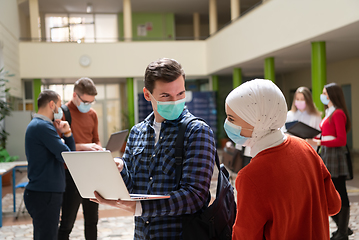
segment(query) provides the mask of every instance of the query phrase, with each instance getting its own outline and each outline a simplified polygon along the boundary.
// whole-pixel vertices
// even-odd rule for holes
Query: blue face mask
[[[322,94],[321,93],[320,98],[321,101],[324,105],[328,105],[330,101],[327,97],[326,95]]]
[[[83,103],[85,102],[81,102],[79,106],[77,106],[78,110],[83,113],[87,113],[90,109],[91,108],[91,104],[90,103],[88,104]]]
[[[224,124],[224,128],[229,138],[235,143],[240,145],[244,145],[245,143],[249,138],[244,136],[240,135],[242,128],[241,126],[238,126],[230,122],[226,119]]]
[[[60,119],[61,120],[63,116],[63,112],[60,106],[58,109],[58,113],[53,112],[54,114],[54,120]]]
[[[184,108],[185,104],[185,98],[175,101],[162,102],[158,101],[151,95],[153,94],[150,94],[154,100],[156,100],[157,105],[157,112],[165,119],[170,120],[174,120],[178,118],[181,114]]]

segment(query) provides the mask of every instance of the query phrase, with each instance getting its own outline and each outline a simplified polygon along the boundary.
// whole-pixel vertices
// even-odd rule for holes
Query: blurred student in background
[[[321,147],[321,153],[320,154],[326,166],[331,174],[332,180],[341,197],[342,202],[342,206],[340,211],[337,215],[333,216],[333,220],[336,222],[338,229],[332,236],[331,240],[345,240],[353,233],[351,229],[348,229],[350,211],[349,206],[349,200],[346,187],[346,182],[349,172],[345,152],[345,147],[347,143],[347,134],[351,128],[351,124],[343,93],[341,87],[335,83],[331,83],[324,86],[323,91],[320,97],[321,101],[326,107],[324,119],[321,121],[320,125],[322,133],[320,140],[313,140],[317,145]]]
[[[58,227],[60,211],[66,184],[65,179],[64,162],[61,153],[65,151],[75,150],[75,143],[70,126],[67,121],[62,121],[61,98],[59,94],[51,90],[44,90],[39,95],[37,101],[38,107],[38,111],[33,117],[27,128],[25,136],[25,148],[28,165],[28,175],[29,183],[26,187],[24,194],[24,202],[29,213],[33,220],[33,238],[36,240],[57,240]],[[58,131],[65,142],[63,142],[57,132]]]
[[[320,130],[319,125],[322,119],[321,117],[321,113],[319,112],[314,104],[310,90],[306,87],[302,86],[297,89],[295,93],[290,111],[288,110],[286,123],[296,121],[302,122],[316,129]],[[317,151],[317,144],[310,145]],[[286,131],[285,126],[284,126],[283,130]]]
[[[74,89],[72,99],[66,104],[67,108],[64,115],[63,120],[66,120],[66,111],[71,117],[71,126],[73,130],[73,134],[76,145],[76,151],[103,151],[99,138],[98,129],[98,119],[96,111],[92,107],[93,103],[95,103],[95,98],[97,94],[97,89],[91,78],[84,77],[77,80],[74,85]],[[65,172],[66,178],[66,189],[63,198],[61,219],[58,234],[58,240],[68,240],[76,219],[80,204],[82,205],[84,220],[84,234],[86,240],[97,240],[98,209],[98,204],[81,197],[73,180],[69,171],[66,166]]]

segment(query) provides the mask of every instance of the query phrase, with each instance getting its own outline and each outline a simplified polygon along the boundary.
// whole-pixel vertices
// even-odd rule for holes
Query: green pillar
[[[212,87],[213,91],[218,92],[219,86],[218,75],[212,75]]]
[[[219,79],[218,75],[212,75],[212,92],[213,90],[216,94],[215,93],[216,99],[216,106],[217,116],[218,116],[219,110],[219,104],[223,104],[224,103],[220,103],[219,98]],[[218,121],[218,117],[217,118],[217,130],[214,137],[215,137],[216,142],[218,143],[218,135],[220,130],[219,129],[223,128],[223,124]]]
[[[127,83],[127,94],[128,112],[128,118],[129,128],[131,128],[135,125],[134,108],[134,79],[132,78],[128,78],[126,79]]]
[[[233,89],[235,89],[237,87],[242,84],[242,69],[240,68],[234,68],[233,71]]]
[[[34,107],[34,111],[37,112],[38,110],[37,100],[39,96],[39,95],[41,92],[41,79],[33,79],[33,95]]]
[[[275,83],[275,64],[274,57],[269,57],[265,59],[265,68],[264,75],[265,79],[271,80],[271,81]]]
[[[315,104],[319,111],[324,112],[324,106],[321,102],[320,98],[320,94],[321,94],[325,84],[326,84],[326,43],[324,42],[312,42],[312,51],[311,56],[312,66],[312,92],[313,100]]]

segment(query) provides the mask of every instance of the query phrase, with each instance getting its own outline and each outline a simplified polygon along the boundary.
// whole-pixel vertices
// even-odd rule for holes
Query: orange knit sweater
[[[70,101],[66,104],[70,110],[72,122],[71,124],[71,128],[75,142],[76,143],[99,143],[98,126],[98,120],[96,112],[91,108],[89,112],[85,113],[81,113],[77,108],[72,101]],[[64,120],[65,116],[65,114],[63,118]]]
[[[236,180],[237,198],[237,217],[233,229],[233,239],[253,240],[257,239],[276,240],[286,239],[297,240],[329,239],[329,215],[333,215],[340,211],[341,205],[340,197],[332,183],[330,174],[323,163],[321,159],[309,144],[298,138],[290,136],[279,146],[264,150],[254,157],[248,165],[239,172]]]

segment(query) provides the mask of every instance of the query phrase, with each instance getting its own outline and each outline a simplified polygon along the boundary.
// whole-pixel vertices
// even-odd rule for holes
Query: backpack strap
[[[192,117],[186,119],[181,123],[177,137],[175,145],[175,156],[176,166],[175,175],[176,189],[179,189],[179,186],[182,175],[183,160],[184,146],[184,137],[187,127],[187,125],[191,122],[195,120],[199,120],[204,122],[206,121],[201,118],[196,117]],[[219,161],[217,151],[216,153],[216,164],[219,170]]]
[[[71,115],[71,114],[67,105],[63,104],[62,103],[61,108],[63,111],[65,118],[65,119],[69,124],[71,127],[71,120],[72,122]]]

